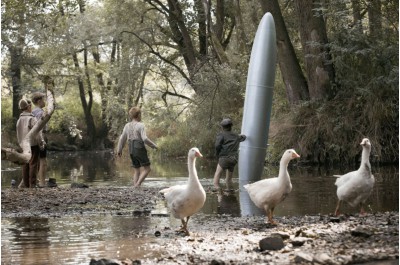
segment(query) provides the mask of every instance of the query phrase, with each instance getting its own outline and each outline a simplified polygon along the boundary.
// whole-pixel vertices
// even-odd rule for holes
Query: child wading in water
[[[149,146],[154,149],[157,149],[157,145],[148,138],[145,131],[145,127],[141,120],[141,109],[138,107],[132,107],[129,111],[129,115],[132,121],[126,124],[121,135],[118,144],[117,153],[120,158],[122,155],[122,150],[127,140],[128,140],[129,150],[131,160],[134,173],[133,178],[133,183],[134,187],[139,187],[144,180],[151,171],[150,164],[145,144]]]
[[[239,144],[246,139],[246,135],[239,134],[232,132],[232,123],[231,119],[227,118],[222,120],[220,124],[223,130],[218,134],[216,138],[215,145],[216,154],[218,158],[218,164],[215,172],[214,179],[214,188],[218,190],[220,189],[219,181],[221,175],[223,171],[226,171],[226,187],[228,190],[232,189],[232,178],[234,169],[238,161],[238,154]]]

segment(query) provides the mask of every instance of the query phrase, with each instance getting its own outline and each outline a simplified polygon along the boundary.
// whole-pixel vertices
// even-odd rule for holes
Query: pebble
[[[119,265],[121,264],[117,261],[106,259],[98,259],[100,260],[91,259],[90,263],[88,264],[91,265]]]
[[[279,250],[283,248],[285,246],[282,238],[281,237],[273,236],[271,237],[266,237],[259,241],[259,247],[261,251],[270,250]]]
[[[276,232],[271,234],[272,237],[276,236],[280,237],[284,240],[286,240],[290,238],[290,234],[283,232],[277,231],[279,232]]]
[[[293,246],[297,247],[302,246],[308,241],[312,241],[312,239],[305,237],[294,237],[290,242]]]
[[[331,256],[326,253],[318,253],[313,257],[313,261],[320,264],[333,265],[338,265],[339,263],[333,260]]]
[[[71,183],[70,187],[73,188],[89,188],[89,186],[83,183],[78,183],[75,182]]]
[[[221,260],[217,260],[213,259],[210,263],[210,265],[225,265],[225,262]]]
[[[337,223],[341,223],[339,222],[341,221],[339,217],[330,217],[329,222]]]
[[[351,231],[351,235],[357,237],[361,237],[366,238],[370,237],[373,233],[369,232],[367,228],[360,226],[355,229]]]
[[[309,254],[302,252],[298,252],[295,257],[295,263],[300,263],[307,262],[311,263],[313,260],[313,256],[310,254]]]

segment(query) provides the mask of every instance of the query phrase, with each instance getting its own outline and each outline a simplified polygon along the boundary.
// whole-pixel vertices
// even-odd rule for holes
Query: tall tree
[[[203,0],[205,12],[207,15],[207,32],[210,37],[210,42],[214,52],[216,56],[220,63],[228,63],[229,61],[226,55],[224,50],[223,43],[224,34],[225,10],[224,1],[222,0],[217,1],[215,11],[216,23],[213,23],[213,17],[211,12],[212,4],[210,0]]]
[[[332,84],[334,83],[334,69],[331,60],[331,56],[326,44],[328,43],[326,28],[324,19],[319,9],[321,6],[321,0],[297,0],[299,1],[294,1],[298,16],[299,22],[299,29],[304,58],[305,68],[308,79],[308,87],[311,100],[329,99],[335,95]]]
[[[18,102],[22,94],[21,87],[22,83],[21,74],[24,61],[24,49],[26,46],[25,41],[27,32],[26,29],[27,17],[29,17],[29,5],[19,5],[18,1],[3,1],[1,5],[3,10],[5,11],[2,15],[2,21],[1,25],[2,31],[1,35],[2,45],[6,46],[10,55],[9,79],[11,80],[12,90],[12,96],[13,100],[12,107],[13,120],[15,125],[20,113],[18,106]]]
[[[99,130],[102,137],[106,137],[109,129],[108,126],[106,114],[106,110],[108,103],[108,99],[107,95],[108,87],[104,79],[103,71],[99,70],[101,69],[100,65],[101,65],[99,49],[99,44],[92,49],[92,54],[95,66],[96,76],[97,82],[100,88],[101,104],[101,115],[102,125],[100,129]],[[113,60],[112,57],[111,55],[111,60]],[[113,51],[110,53],[113,54]]]
[[[352,8],[353,12],[353,24],[359,34],[362,34],[363,30],[362,25],[362,17],[360,0],[351,0]]]
[[[213,55],[222,63],[229,62],[225,49],[230,40],[235,23],[231,17],[235,17],[230,12],[226,12],[226,2],[222,0],[216,2],[215,13],[213,11],[212,1],[204,0],[197,0],[192,3],[185,1],[169,0],[165,3],[157,0],[144,0],[151,8],[152,13],[164,18],[168,23],[166,28],[165,23],[156,22],[157,29],[166,37],[164,47],[168,47],[168,49],[162,49],[160,43],[154,44],[154,40],[150,41],[136,33],[135,34],[140,37],[157,57],[177,70],[186,80],[197,94],[204,88],[196,86],[193,82],[194,77],[204,63],[203,61]],[[171,49],[176,49],[179,53],[179,57],[172,57],[165,54],[171,53]],[[184,69],[179,61],[182,57],[184,64]],[[195,10],[194,14],[188,10]],[[213,23],[213,17],[217,19]],[[199,34],[192,34],[195,32],[199,32]],[[153,37],[159,40],[160,37]],[[171,41],[176,45],[171,45]]]
[[[198,26],[199,52],[200,54],[204,59],[207,54],[207,14],[204,7],[202,0],[195,0],[194,2],[194,6],[195,10],[198,14],[197,19]]]
[[[382,27],[382,21],[381,0],[370,0],[368,1],[367,2],[367,6],[369,22],[369,27],[370,35],[375,38],[379,38],[380,35],[381,37]]]
[[[278,54],[278,61],[285,86],[288,100],[291,105],[299,103],[301,101],[308,100],[309,96],[306,78],[304,76],[298,60],[296,56],[295,51],[289,37],[283,17],[277,0],[260,0],[263,12],[269,12],[273,15],[276,27],[277,44]]]
[[[237,32],[236,37],[237,46],[239,47],[239,51],[242,55],[243,54],[248,50],[248,43],[249,43],[244,24],[242,14],[242,12],[239,0],[234,0],[233,3],[235,15],[236,29]]]
[[[15,125],[18,119],[20,112],[18,105],[19,99],[20,99],[21,87],[21,75],[22,51],[23,51],[22,47],[18,45],[16,46],[11,45],[9,46],[10,58],[10,75],[12,82],[12,100],[13,104],[12,105],[12,110],[14,125]]]
[[[86,124],[86,131],[89,147],[95,147],[96,143],[96,128],[93,117],[92,113],[93,101],[93,91],[89,72],[88,63],[88,44],[86,38],[81,41],[81,46],[79,50],[83,53],[83,69],[81,68],[78,55],[78,49],[75,47],[72,48],[72,57],[76,73],[76,80],[78,85],[79,93],[80,98],[85,118]],[[78,0],[78,5],[80,15],[84,15],[86,6],[85,0]],[[81,77],[85,76],[85,80]],[[85,87],[85,82],[87,87]]]

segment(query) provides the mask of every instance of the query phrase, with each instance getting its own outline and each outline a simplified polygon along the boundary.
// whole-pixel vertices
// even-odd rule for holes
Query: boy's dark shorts
[[[46,158],[47,156],[47,148],[46,147],[42,150],[40,150],[39,155],[40,158]]]
[[[227,170],[230,172],[233,172],[235,167],[237,163],[237,159],[234,157],[220,157],[218,163],[221,167],[222,169]]]
[[[133,168],[138,168],[146,166],[150,166],[150,161],[148,157],[147,151],[142,141],[132,141],[130,147],[130,155],[132,163]]]

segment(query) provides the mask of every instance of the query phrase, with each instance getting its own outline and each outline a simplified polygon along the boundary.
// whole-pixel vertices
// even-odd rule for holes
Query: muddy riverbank
[[[154,238],[153,242],[146,243],[145,249],[158,254],[141,259],[130,258],[118,259],[99,257],[92,260],[90,264],[287,264],[358,264],[372,262],[376,264],[398,264],[399,244],[399,212],[378,212],[361,216],[357,214],[341,216],[337,218],[327,215],[301,216],[277,216],[278,226],[265,225],[263,216],[239,217],[232,217],[228,215],[209,215],[200,213],[193,216],[189,222],[190,236],[183,236],[175,233],[176,226],[167,227],[151,226],[141,233]],[[158,194],[159,189],[147,188],[138,189],[110,187],[70,188],[22,189],[4,188],[1,193],[1,210],[2,218],[24,217],[43,217],[54,218],[66,216],[87,215],[99,217],[106,215],[142,215],[158,218],[152,211],[161,198]]]

